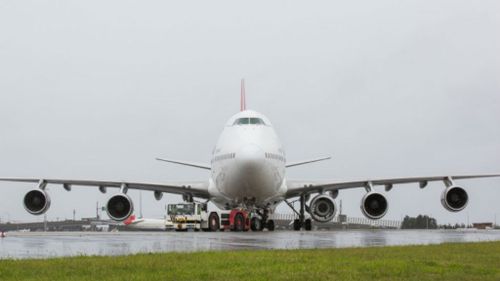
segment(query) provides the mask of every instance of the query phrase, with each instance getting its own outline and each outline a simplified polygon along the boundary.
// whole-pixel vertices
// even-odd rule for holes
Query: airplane
[[[388,192],[398,185],[414,183],[423,189],[431,182],[443,182],[444,188],[441,198],[441,203],[446,210],[453,212],[460,212],[468,205],[469,197],[465,189],[455,182],[465,179],[500,177],[500,174],[427,176],[419,177],[354,180],[356,181],[293,180],[286,177],[286,169],[330,159],[330,156],[295,162],[289,162],[275,130],[269,119],[261,113],[247,109],[244,79],[241,83],[241,94],[240,111],[228,120],[212,152],[211,163],[204,164],[160,158],[157,160],[210,171],[209,180],[163,183],[63,179],[33,178],[0,178],[0,181],[34,183],[38,186],[26,194],[23,200],[24,208],[32,215],[43,215],[50,207],[50,197],[45,189],[48,184],[61,185],[67,191],[71,191],[73,186],[97,187],[103,194],[110,188],[117,188],[118,192],[110,197],[106,205],[108,216],[115,221],[123,222],[133,214],[134,209],[132,200],[127,194],[129,189],[152,191],[156,200],[161,200],[164,193],[180,194],[185,202],[193,202],[195,198],[210,201],[222,210],[244,210],[250,214],[251,230],[260,231],[266,228],[270,231],[274,230],[274,221],[269,217],[278,205],[284,201],[298,216],[293,222],[294,231],[304,229],[308,231],[312,229],[312,220],[322,223],[331,221],[336,215],[338,208],[335,200],[341,190],[359,188],[367,191],[361,200],[361,211],[368,219],[379,220],[387,214],[389,203],[383,192],[376,191],[374,187],[381,186]],[[216,213],[211,213],[209,219],[209,230],[214,231],[218,229],[220,219]],[[292,198],[298,200],[301,207],[297,210],[291,202]],[[243,231],[243,228],[237,228],[236,231]]]
[[[123,223],[126,227],[128,229],[143,231],[159,231],[157,230],[165,231],[166,229],[166,220],[164,219],[154,219],[142,218],[137,218],[136,215],[131,215],[130,217],[126,219]]]

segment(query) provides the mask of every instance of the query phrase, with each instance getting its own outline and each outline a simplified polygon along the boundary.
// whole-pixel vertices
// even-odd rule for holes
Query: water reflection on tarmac
[[[42,233],[8,233],[7,237],[0,240],[0,258],[39,258],[84,255],[124,255],[136,253],[163,252],[183,252],[217,250],[257,249],[287,249],[363,247],[397,245],[435,244],[453,242],[500,241],[500,231],[492,230],[481,231],[477,230],[466,231],[448,230],[421,231],[417,230],[355,230],[351,231],[339,231],[293,232],[289,231],[236,233],[232,232],[203,233],[193,232],[180,233],[172,232],[127,232],[105,233],[76,232]]]

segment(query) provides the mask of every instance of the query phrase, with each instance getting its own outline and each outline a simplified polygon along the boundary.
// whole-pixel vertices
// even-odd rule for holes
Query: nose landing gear
[[[275,224],[274,220],[268,220],[266,224],[266,226],[269,232],[270,231],[274,231],[275,229]]]
[[[257,217],[253,217],[251,220],[251,230],[254,231],[262,231],[264,227],[262,220]]]
[[[251,220],[251,227],[252,231],[262,231],[266,228],[269,231],[274,231],[275,229],[275,224],[274,220],[270,219],[269,220],[268,210],[264,210],[263,212],[259,212],[257,211],[253,218]]]

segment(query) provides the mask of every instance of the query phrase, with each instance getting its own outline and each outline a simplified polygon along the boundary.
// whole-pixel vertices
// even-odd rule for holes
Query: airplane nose
[[[263,150],[259,147],[255,145],[248,145],[239,150],[236,154],[236,161],[239,166],[246,170],[254,170],[261,166],[265,159],[265,154]]]

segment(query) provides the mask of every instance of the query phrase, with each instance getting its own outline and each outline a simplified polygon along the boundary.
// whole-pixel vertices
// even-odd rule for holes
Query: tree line
[[[438,227],[437,220],[434,218],[430,217],[426,215],[420,215],[416,217],[413,217],[405,216],[404,220],[403,220],[401,228],[404,229],[437,229]]]

